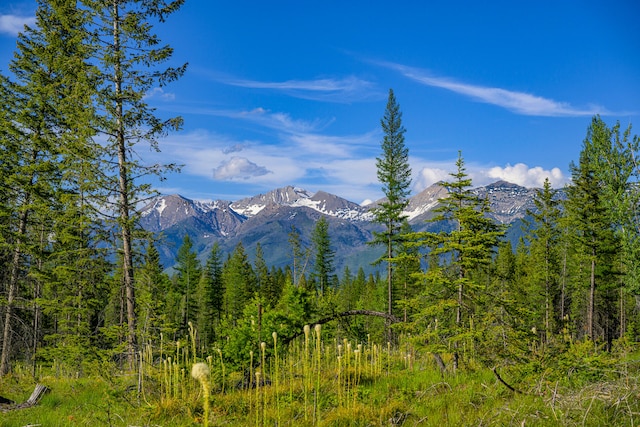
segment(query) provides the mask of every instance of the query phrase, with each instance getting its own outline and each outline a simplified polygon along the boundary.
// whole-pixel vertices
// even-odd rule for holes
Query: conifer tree
[[[560,203],[556,198],[556,191],[551,188],[551,184],[548,178],[544,182],[543,188],[537,191],[534,199],[535,211],[527,212],[531,218],[531,223],[525,223],[528,227],[528,233],[530,260],[532,267],[529,271],[529,275],[534,284],[535,293],[544,296],[544,300],[541,306],[545,307],[542,325],[546,342],[548,342],[562,318],[553,308],[560,304],[560,255],[559,251],[560,237],[559,223],[560,219]],[[534,306],[538,306],[534,299],[530,299]]]
[[[335,253],[331,246],[331,240],[329,234],[329,223],[323,215],[316,223],[312,236],[312,240],[314,247],[315,262],[314,266],[313,275],[318,282],[320,295],[324,294],[326,289],[332,286],[335,282],[334,269],[333,262]]]
[[[137,300],[137,316],[140,322],[138,322],[139,336],[143,342],[147,342],[158,337],[162,332],[167,336],[172,336],[176,332],[171,327],[167,313],[167,293],[170,291],[171,285],[169,277],[163,272],[163,268],[160,262],[160,255],[152,239],[148,240],[144,256],[144,263],[139,272],[136,278],[136,288],[138,289]]]
[[[393,306],[393,266],[400,227],[405,217],[402,212],[408,203],[409,188],[411,183],[411,171],[408,160],[408,149],[405,145],[404,140],[405,129],[402,124],[402,114],[392,89],[390,89],[386,108],[381,124],[384,135],[381,143],[382,155],[376,159],[377,173],[385,198],[374,211],[375,221],[385,226],[385,232],[375,232],[373,243],[383,245],[387,248],[382,259],[387,262],[387,308],[388,314],[392,314]]]
[[[221,251],[218,242],[214,242],[210,254],[202,271],[202,275],[198,284],[197,299],[198,303],[196,328],[201,338],[201,344],[205,346],[212,344],[215,337],[215,329],[222,318],[224,290],[222,274],[222,270]]]
[[[175,269],[178,272],[174,278],[175,290],[180,299],[179,307],[178,330],[184,333],[187,331],[188,323],[196,320],[198,313],[198,298],[196,297],[201,274],[201,266],[196,253],[193,249],[193,244],[188,234],[185,234],[182,244],[178,250]]]
[[[102,151],[89,141],[93,134],[93,96],[95,91],[93,66],[88,65],[89,50],[86,45],[87,36],[82,30],[87,23],[87,15],[77,9],[74,1],[62,1],[55,2],[38,1],[35,27],[26,29],[18,37],[16,54],[9,67],[15,79],[2,78],[4,107],[1,144],[7,166],[3,167],[4,199],[12,204],[12,213],[7,214],[3,237],[9,255],[6,281],[7,303],[4,313],[0,375],[7,373],[12,349],[12,325],[14,321],[14,303],[19,298],[20,281],[30,273],[33,277],[43,277],[36,270],[43,267],[45,252],[49,249],[43,236],[56,235],[57,242],[70,241],[65,250],[82,250],[89,236],[91,204],[82,198],[91,193],[92,186],[85,185],[94,181],[95,159]],[[66,264],[58,266],[85,271],[86,266],[78,267],[78,255],[82,253],[82,259],[87,260],[92,256],[87,252],[77,252],[72,260],[76,267]],[[81,277],[70,274],[77,293],[83,285]],[[33,294],[41,295],[42,283],[36,279]],[[66,220],[56,220],[53,213],[66,215]],[[33,316],[39,317],[37,306]],[[62,205],[70,209],[59,209]]]
[[[472,181],[467,175],[461,152],[456,163],[457,171],[451,174],[452,180],[442,184],[450,190],[448,195],[436,210],[437,214],[431,221],[451,225],[453,229],[446,229],[440,232],[427,232],[418,234],[430,250],[430,255],[447,262],[446,267],[430,266],[426,279],[445,288],[443,295],[451,295],[443,307],[454,305],[455,310],[453,334],[450,338],[453,342],[453,365],[456,370],[459,362],[459,337],[469,330],[474,312],[474,306],[471,302],[483,293],[485,282],[473,278],[475,273],[490,264],[493,252],[504,232],[493,221],[485,216],[489,209],[487,201],[481,200],[471,190]]]
[[[292,253],[293,268],[291,272],[292,276],[292,284],[295,286],[299,286],[305,279],[305,273],[307,266],[309,255],[309,249],[304,247],[301,241],[300,234],[296,227],[292,225],[288,240],[291,247]]]
[[[601,184],[601,194],[604,205],[610,215],[615,236],[619,243],[618,256],[621,267],[621,282],[623,286],[620,291],[619,335],[625,332],[625,313],[624,304],[625,294],[632,293],[638,294],[640,289],[640,188],[638,184],[640,176],[640,165],[637,160],[640,153],[640,137],[631,135],[631,124],[622,133],[619,121],[609,128],[599,116],[594,116],[587,135],[589,150],[594,151],[595,172]]]
[[[180,8],[184,0],[165,1],[153,0],[142,2],[134,0],[88,0],[83,3],[94,20],[85,30],[92,35],[91,43],[96,63],[100,71],[98,96],[95,103],[100,112],[98,129],[107,137],[106,154],[102,168],[105,188],[113,189],[113,193],[104,203],[115,203],[108,209],[108,213],[117,212],[116,231],[120,237],[117,248],[122,264],[121,268],[127,328],[127,347],[128,361],[131,366],[137,349],[134,265],[134,254],[136,234],[136,206],[150,195],[149,185],[140,181],[147,175],[160,175],[176,166],[172,164],[145,164],[136,157],[136,148],[143,143],[155,150],[159,150],[158,139],[181,127],[182,119],[178,117],[165,119],[156,115],[154,109],[148,105],[145,95],[156,85],[161,87],[182,76],[186,69],[186,64],[174,68],[161,65],[172,58],[173,50],[169,45],[162,46],[158,37],[152,32],[154,23],[164,23],[166,18]]]
[[[225,288],[225,307],[227,316],[234,322],[240,319],[244,308],[253,297],[257,290],[256,277],[242,243],[238,243],[234,251],[225,263],[223,267],[223,280]]]
[[[587,284],[585,316],[583,324],[586,336],[594,341],[599,335],[609,341],[613,338],[606,327],[612,319],[606,318],[612,314],[609,310],[603,309],[604,318],[599,323],[596,317],[598,305],[605,306],[610,304],[611,292],[617,281],[616,276],[615,257],[621,247],[615,234],[613,213],[607,199],[607,194],[602,191],[607,186],[605,174],[619,172],[608,166],[606,172],[601,168],[606,167],[602,161],[605,153],[611,149],[611,130],[596,116],[589,128],[583,146],[578,164],[571,163],[572,182],[567,188],[567,199],[565,205],[570,232],[576,253],[576,261],[580,263],[588,274]],[[576,294],[576,302],[582,300],[583,295]],[[600,332],[596,335],[596,328],[600,328]],[[576,290],[582,290],[582,286]],[[599,295],[601,301],[597,301]]]
[[[256,274],[256,285],[259,290],[261,295],[263,295],[263,290],[269,289],[269,271],[268,267],[264,258],[264,253],[261,246],[259,242],[257,242],[256,245],[254,265],[254,270]]]
[[[410,312],[408,303],[418,292],[418,282],[415,277],[420,273],[421,269],[419,248],[412,244],[411,239],[412,229],[406,219],[401,226],[399,243],[401,249],[397,258],[396,279],[397,292],[402,296],[402,317],[404,322],[407,322],[412,313]]]

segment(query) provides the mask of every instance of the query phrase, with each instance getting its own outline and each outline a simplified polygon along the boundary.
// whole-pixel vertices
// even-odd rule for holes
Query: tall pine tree
[[[92,44],[95,60],[100,70],[100,85],[96,105],[101,112],[98,129],[107,137],[107,152],[102,170],[105,176],[105,188],[113,189],[113,193],[105,202],[112,203],[108,213],[116,212],[116,231],[119,235],[117,250],[122,264],[121,269],[127,330],[126,338],[128,361],[132,364],[137,350],[136,327],[136,305],[134,273],[134,255],[137,217],[136,206],[150,194],[150,186],[140,180],[149,175],[162,175],[166,171],[174,168],[173,164],[145,164],[136,157],[136,148],[143,143],[155,150],[159,150],[158,139],[181,127],[183,120],[179,117],[164,119],[155,114],[155,109],[148,105],[145,95],[156,86],[161,87],[182,76],[186,69],[186,64],[174,68],[161,65],[172,58],[173,50],[169,45],[161,45],[158,36],[153,33],[153,24],[164,23],[165,19],[180,8],[184,0],[165,1],[161,0],[140,1],[132,0],[88,0],[83,2],[94,19],[92,25],[86,29],[92,36]]]
[[[408,198],[411,181],[411,171],[408,160],[408,149],[405,145],[404,135],[406,131],[402,124],[402,114],[392,89],[390,89],[386,108],[381,124],[384,135],[381,143],[382,155],[376,159],[377,173],[385,198],[374,211],[375,221],[385,226],[384,232],[376,232],[372,243],[384,245],[386,249],[385,254],[381,259],[387,262],[387,313],[392,315],[393,307],[393,267],[400,228],[405,217],[403,211],[409,202]]]

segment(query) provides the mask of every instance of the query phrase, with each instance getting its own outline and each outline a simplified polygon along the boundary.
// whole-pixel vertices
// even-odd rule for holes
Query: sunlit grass
[[[141,350],[137,372],[120,372],[111,364],[94,369],[109,374],[78,378],[58,367],[38,367],[36,380],[52,388],[37,407],[4,413],[0,418],[0,426],[40,425],[45,426],[87,425],[164,426],[222,425],[231,426],[342,426],[398,425],[443,426],[474,425],[536,426],[555,425],[640,425],[640,385],[637,358],[629,355],[620,365],[613,365],[611,356],[604,356],[592,365],[604,371],[600,376],[590,372],[581,381],[558,372],[564,365],[560,363],[557,368],[513,366],[500,369],[501,376],[519,391],[515,392],[505,387],[491,370],[468,360],[458,372],[440,371],[431,354],[418,351],[403,340],[396,347],[387,343],[359,342],[323,336],[321,328],[307,328],[303,336],[283,347],[275,333],[271,343],[264,342],[248,354],[240,370],[225,367],[223,350],[214,349],[208,354],[199,354],[191,341],[168,344],[160,339],[156,347],[151,342]],[[18,368],[13,375],[3,379],[2,391],[19,401],[27,399],[35,383],[31,373]],[[190,373],[194,362],[200,366],[195,380]]]

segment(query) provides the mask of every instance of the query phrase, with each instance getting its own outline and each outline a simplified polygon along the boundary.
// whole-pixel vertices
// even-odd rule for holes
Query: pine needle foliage
[[[381,144],[382,155],[376,159],[377,175],[385,197],[373,211],[375,220],[386,228],[383,232],[374,232],[374,238],[371,244],[380,244],[386,247],[385,255],[378,261],[387,261],[387,313],[392,315],[394,302],[393,289],[393,266],[396,253],[401,226],[405,218],[403,211],[408,204],[408,198],[411,181],[411,170],[408,157],[409,153],[405,143],[404,135],[406,130],[402,124],[402,114],[394,93],[390,88],[384,116],[381,120],[383,135]]]

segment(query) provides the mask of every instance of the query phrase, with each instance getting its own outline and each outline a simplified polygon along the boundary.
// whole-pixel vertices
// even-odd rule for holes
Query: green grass
[[[343,343],[318,341],[313,333],[306,347],[303,339],[292,345],[277,358],[267,360],[260,372],[271,382],[252,389],[237,388],[244,375],[240,370],[226,372],[222,377],[217,357],[210,358],[212,387],[210,425],[223,426],[492,426],[632,426],[640,424],[640,387],[638,362],[631,357],[621,361],[605,355],[586,372],[579,371],[565,360],[551,367],[511,366],[500,370],[503,379],[522,393],[513,392],[500,382],[491,370],[467,363],[456,373],[440,373],[429,354],[415,353],[407,360],[406,353],[384,347]],[[48,426],[197,426],[203,423],[202,387],[179,365],[168,374],[157,356],[144,369],[143,393],[138,393],[139,376],[102,368],[95,371],[110,373],[87,378],[57,377],[40,370],[38,381],[52,389],[36,407],[0,414],[0,427]],[[18,369],[0,382],[0,394],[18,401],[27,400],[36,382],[30,375]],[[181,355],[173,351],[173,357],[180,359]],[[172,381],[166,375],[175,375]]]

